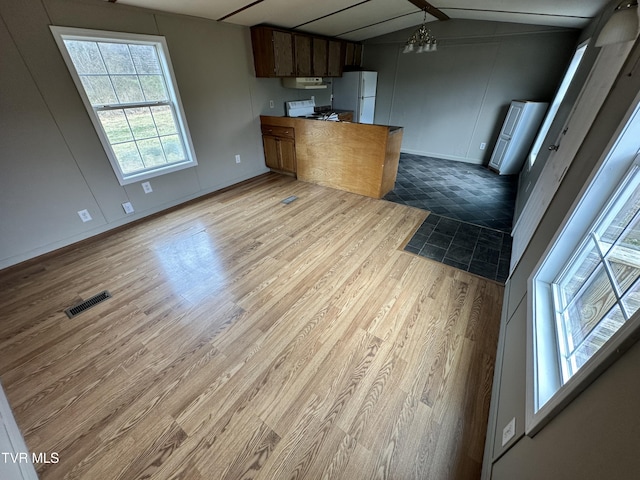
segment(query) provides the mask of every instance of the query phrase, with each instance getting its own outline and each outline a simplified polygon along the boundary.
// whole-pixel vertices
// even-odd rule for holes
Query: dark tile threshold
[[[512,240],[510,234],[430,213],[406,245],[404,250],[448,265],[504,284],[509,274],[509,268]]]

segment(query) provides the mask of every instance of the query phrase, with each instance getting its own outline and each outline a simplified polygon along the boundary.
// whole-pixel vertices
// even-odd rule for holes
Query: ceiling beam
[[[257,0],[253,2],[230,13],[216,20],[218,21],[222,21],[241,12],[250,8],[264,1],[265,0]]]
[[[413,4],[421,10],[422,10],[441,21],[445,21],[451,19],[445,13],[440,10],[424,0],[408,0]]]
[[[588,20],[595,18],[592,16],[581,16],[577,15],[557,14],[537,12],[527,12],[511,10],[483,9],[462,7],[447,7],[446,10],[468,11],[473,12],[503,13],[530,16],[543,16],[547,17],[568,18],[583,19]]]
[[[348,34],[374,26],[378,25],[383,24],[390,21],[395,20],[399,18],[405,17],[416,14],[416,12],[411,12],[413,13],[409,13],[396,16],[388,19],[373,23],[360,27],[338,34],[336,37],[340,37]]]
[[[305,22],[294,27],[292,28],[296,29],[303,26],[320,20],[345,11],[361,5],[369,2],[372,0],[364,0],[350,6],[346,7],[325,15],[319,17]]]

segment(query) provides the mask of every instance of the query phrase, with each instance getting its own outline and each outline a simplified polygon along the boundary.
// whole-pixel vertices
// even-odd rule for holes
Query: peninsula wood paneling
[[[394,188],[396,178],[402,138],[402,129],[388,126],[343,122],[324,121],[281,117],[261,116],[261,124],[293,128],[295,132],[297,175],[298,179],[379,199]]]
[[[422,210],[302,182],[278,174],[267,175],[28,263],[0,271],[0,379],[31,452],[58,452],[60,463],[36,465],[40,479],[282,479],[479,479],[503,286],[400,250],[426,216]],[[63,309],[106,288],[114,297],[69,320]],[[279,201],[293,194],[299,198],[287,206]]]

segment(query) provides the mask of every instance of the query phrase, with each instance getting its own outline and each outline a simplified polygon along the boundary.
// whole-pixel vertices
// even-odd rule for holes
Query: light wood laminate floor
[[[188,205],[30,263],[0,272],[0,379],[31,452],[59,453],[60,463],[36,465],[41,479],[303,479],[479,479],[489,404],[503,286],[400,250],[427,214],[421,210],[300,182],[288,177],[268,174]],[[70,320],[62,310],[107,288],[114,297]],[[279,202],[292,194],[299,198],[288,206]]]

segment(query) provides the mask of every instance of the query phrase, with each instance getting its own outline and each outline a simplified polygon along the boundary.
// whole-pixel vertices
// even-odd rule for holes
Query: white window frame
[[[548,133],[560,107],[583,59],[590,40],[586,40],[577,47],[570,63],[566,71],[562,81],[546,114],[542,124],[536,136],[528,157],[528,170],[531,170],[540,151],[543,143]]]
[[[635,100],[604,155],[593,170],[589,178],[529,279],[528,288],[526,414],[525,431],[528,436],[534,436],[559,412],[575,398],[640,337],[640,311],[635,313],[573,376],[563,383],[562,371],[553,305],[552,282],[567,263],[587,233],[615,194],[624,178],[640,161],[640,98],[640,94]]]
[[[84,29],[70,27],[50,26],[51,31],[96,131],[120,185],[125,185],[145,180],[169,173],[196,166],[197,162],[175,76],[169,54],[169,50],[165,38],[161,36]],[[65,45],[64,40],[102,41],[112,43],[118,43],[148,45],[154,46],[158,55],[169,98],[169,102],[143,102],[142,106],[169,105],[173,110],[177,124],[178,134],[182,140],[187,160],[181,162],[158,166],[128,174],[123,172],[96,112],[113,108],[115,106],[107,106],[97,107],[92,105]],[[121,103],[116,105],[131,107],[134,105]]]

